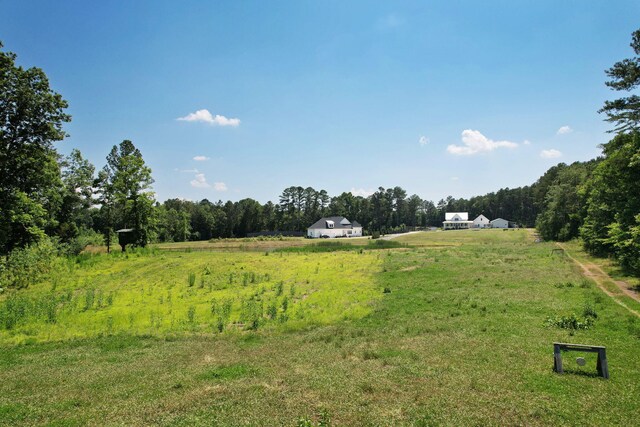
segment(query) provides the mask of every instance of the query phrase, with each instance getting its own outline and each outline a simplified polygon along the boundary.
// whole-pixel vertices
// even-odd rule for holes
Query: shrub
[[[587,318],[597,319],[598,315],[595,309],[592,305],[588,304],[586,304],[583,311],[583,315],[586,319]]]
[[[21,289],[40,281],[55,268],[58,252],[58,247],[51,239],[45,238],[39,242],[23,248],[13,250],[4,261],[0,261],[0,287]]]
[[[221,333],[222,332],[223,332],[225,327],[225,323],[224,319],[220,316],[218,316],[216,323],[216,330]]]
[[[189,287],[193,287],[195,283],[196,277],[195,273],[191,272],[190,272],[188,276],[188,285]]]
[[[86,311],[92,308],[94,303],[95,293],[95,289],[91,287],[85,290],[85,302],[84,311]]]
[[[69,255],[78,255],[88,246],[104,246],[104,236],[100,233],[97,232],[92,229],[81,229],[78,235],[66,244],[65,252]]]
[[[30,303],[29,303],[28,299],[21,295],[14,292],[9,295],[0,305],[0,326],[7,330],[11,330],[25,319],[29,312]]]
[[[548,317],[546,321],[547,326],[552,326],[563,329],[572,330],[584,330],[588,329],[593,325],[594,321],[594,317],[588,316],[582,318],[578,317],[574,312],[570,314],[565,316]]]
[[[195,322],[195,307],[193,306],[189,306],[187,315],[187,319],[189,324],[194,324]]]
[[[277,315],[277,308],[275,304],[276,303],[272,303],[267,309],[267,315],[269,318],[270,319],[275,319]]]

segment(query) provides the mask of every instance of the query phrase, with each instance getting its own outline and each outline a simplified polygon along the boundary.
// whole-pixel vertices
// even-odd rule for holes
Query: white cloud
[[[363,189],[364,188],[357,189],[352,187],[350,191],[352,195],[357,196],[365,197],[365,198],[370,196],[370,195],[374,194],[375,190],[371,190]]]
[[[193,160],[198,161],[205,161],[210,159],[211,158],[202,155],[198,155],[193,157]]]
[[[191,186],[197,188],[208,188],[212,186],[207,182],[204,174],[203,173],[199,173],[195,175],[195,179],[191,181],[190,182]]]
[[[422,146],[426,146],[431,141],[425,136],[420,136],[419,140],[419,144]]]
[[[529,145],[532,143],[528,140],[524,140],[523,143],[523,145]]]
[[[215,182],[211,184],[207,181],[204,173],[197,173],[194,179],[190,181],[191,186],[197,188],[212,188],[216,191],[224,192],[228,190],[227,185],[223,182]]]
[[[174,169],[182,173],[195,173],[195,174],[199,173],[199,170],[197,169],[188,169],[182,170]]]
[[[550,149],[548,150],[542,150],[540,154],[541,159],[542,158],[549,159],[557,158],[562,156],[561,152],[555,149]]]
[[[456,145],[452,144],[447,147],[448,152],[455,155],[472,155],[483,152],[489,152],[501,147],[508,148],[515,148],[519,144],[508,141],[496,141],[486,138],[480,131],[468,129],[463,131],[461,136],[463,145]]]
[[[214,188],[214,190],[223,192],[228,190],[228,189],[227,185],[223,182],[215,182],[213,186]]]
[[[202,109],[195,112],[196,113],[191,113],[184,117],[180,117],[176,120],[182,121],[195,122],[201,122],[208,123],[212,125],[237,127],[240,123],[240,119],[236,118],[228,118],[224,116],[220,115],[213,115],[206,109]]]
[[[455,176],[450,178],[452,179],[450,180],[454,181],[458,181],[459,179],[459,177]]]
[[[557,134],[559,135],[568,134],[572,132],[573,132],[573,130],[570,126],[566,125],[561,127],[557,130]]]

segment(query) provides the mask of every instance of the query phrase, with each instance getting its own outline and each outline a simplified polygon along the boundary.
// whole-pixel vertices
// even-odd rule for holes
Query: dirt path
[[[627,282],[613,280],[608,274],[597,265],[593,263],[583,263],[570,255],[565,246],[560,243],[556,242],[557,247],[558,246],[564,251],[565,255],[581,268],[585,277],[592,279],[603,292],[610,297],[618,304],[626,309],[638,317],[640,317],[640,313],[617,299],[618,294],[615,294],[608,290],[604,285],[604,281],[609,281],[615,284],[622,294],[627,296],[640,303],[640,296],[635,292],[629,288]]]
[[[423,232],[421,231],[414,231],[410,232],[394,234],[388,234],[380,237],[381,240],[391,240],[398,237],[408,235],[419,233]]]

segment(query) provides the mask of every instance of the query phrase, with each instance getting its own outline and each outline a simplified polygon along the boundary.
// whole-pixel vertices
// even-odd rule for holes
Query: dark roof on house
[[[361,227],[361,225],[355,221],[349,222],[345,217],[341,216],[333,216],[329,217],[324,217],[317,221],[308,228],[311,229],[327,229],[327,221],[334,221],[334,229],[351,229],[355,227]],[[341,224],[346,220],[347,224]]]

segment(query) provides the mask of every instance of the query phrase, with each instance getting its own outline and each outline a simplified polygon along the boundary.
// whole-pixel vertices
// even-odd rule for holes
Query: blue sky
[[[56,145],[63,154],[76,147],[100,169],[111,147],[126,138],[134,141],[153,171],[158,201],[170,198],[275,201],[284,188],[295,185],[326,189],[331,196],[347,191],[365,195],[379,187],[401,186],[410,194],[436,201],[447,196],[464,197],[531,184],[553,164],[593,158],[601,152],[597,146],[610,139],[609,126],[597,112],[605,100],[620,96],[605,87],[605,70],[618,60],[631,56],[630,33],[639,28],[640,1],[402,1],[398,2],[292,1],[165,2],[155,1],[0,1],[0,37],[7,50],[17,53],[19,65],[44,68],[53,86],[69,103],[73,120],[66,128],[70,137]]]

